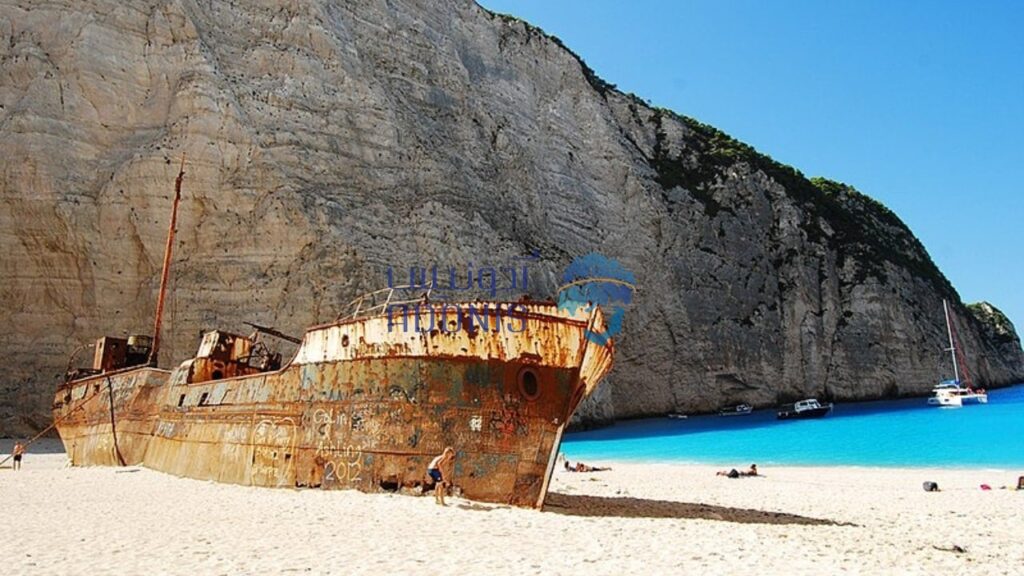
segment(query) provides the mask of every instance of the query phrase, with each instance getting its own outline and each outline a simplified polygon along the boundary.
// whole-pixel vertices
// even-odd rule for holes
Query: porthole
[[[343,347],[347,347],[349,343],[349,336],[346,334],[344,334],[341,339],[341,344]]]
[[[540,397],[540,382],[537,373],[531,368],[525,367],[519,371],[518,381],[519,389],[522,395],[528,400],[533,401]]]

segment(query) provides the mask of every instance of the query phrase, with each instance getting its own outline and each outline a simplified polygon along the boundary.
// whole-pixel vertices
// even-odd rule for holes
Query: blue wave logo
[[[589,313],[595,305],[601,308],[605,317],[606,328],[602,333],[588,329],[585,334],[588,340],[596,344],[605,345],[612,337],[621,332],[626,309],[632,302],[636,282],[633,274],[616,261],[596,253],[590,253],[573,260],[563,274],[558,299],[558,309],[574,312],[580,308]]]

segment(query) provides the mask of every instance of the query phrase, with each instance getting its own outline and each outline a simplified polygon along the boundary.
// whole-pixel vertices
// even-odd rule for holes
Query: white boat
[[[943,303],[949,342],[949,348],[945,350],[950,352],[954,371],[954,379],[942,381],[932,390],[933,394],[927,401],[929,405],[952,407],[958,407],[971,404],[987,404],[988,399],[985,391],[981,389],[974,389],[971,385],[966,363],[961,367],[959,360],[963,359],[962,350],[958,348],[948,303],[945,299]],[[961,371],[965,379],[961,382]]]
[[[752,406],[742,403],[735,406],[725,408],[719,411],[719,416],[742,416],[751,414],[753,410]]]
[[[783,420],[790,419],[803,419],[820,418],[830,414],[833,408],[833,404],[829,403],[822,405],[817,400],[812,398],[799,401],[795,403],[790,407],[784,407],[777,412],[777,419]]]
[[[984,391],[960,386],[958,381],[952,380],[941,382],[933,390],[933,396],[928,398],[928,404],[940,406],[954,406],[958,407],[968,404],[983,404],[987,403],[987,395]]]

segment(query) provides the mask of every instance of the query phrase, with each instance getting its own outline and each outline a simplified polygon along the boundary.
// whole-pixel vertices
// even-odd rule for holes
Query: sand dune
[[[714,475],[714,466],[613,464],[613,471],[597,473],[556,473],[547,512],[539,512],[452,499],[449,508],[438,508],[430,497],[252,488],[182,479],[140,468],[69,468],[61,452],[41,453],[34,445],[21,472],[0,468],[0,494],[4,500],[5,520],[0,526],[0,555],[9,574],[101,574],[424,573],[550,574],[693,573],[907,573],[1020,574],[1024,569],[1024,493],[998,487],[1016,483],[1015,471],[767,467],[760,478],[729,479]],[[938,482],[943,491],[926,494],[920,486],[925,479]],[[978,489],[983,482],[994,486],[990,492]]]

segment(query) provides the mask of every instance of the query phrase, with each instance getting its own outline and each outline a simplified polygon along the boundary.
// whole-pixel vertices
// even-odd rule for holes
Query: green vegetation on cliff
[[[850,259],[857,265],[856,283],[872,276],[885,284],[887,279],[883,262],[887,261],[908,271],[915,276],[931,282],[944,292],[953,296],[955,291],[909,228],[888,208],[850,186],[821,177],[807,178],[799,170],[781,163],[711,126],[661,108],[655,108],[651,117],[656,133],[654,153],[650,163],[657,173],[657,181],[666,190],[678,186],[687,190],[703,204],[709,217],[713,217],[721,210],[732,211],[729,207],[721,205],[714,197],[714,189],[725,170],[738,163],[746,163],[751,169],[760,171],[784,188],[787,195],[808,211],[804,227],[809,240],[818,242],[831,238],[830,244],[838,252],[840,266]],[[684,142],[694,151],[691,157],[673,156],[669,153],[663,123],[665,117],[671,117],[685,125],[692,133]]]
[[[989,336],[998,342],[1003,343],[1012,343],[1018,340],[1014,326],[1004,313],[989,303],[987,302],[978,302],[966,305],[968,309],[975,318],[983,325]]]

